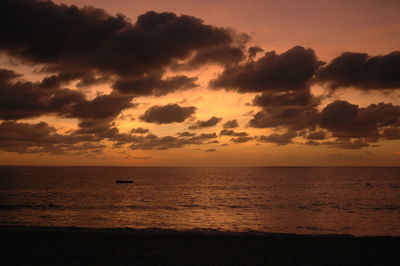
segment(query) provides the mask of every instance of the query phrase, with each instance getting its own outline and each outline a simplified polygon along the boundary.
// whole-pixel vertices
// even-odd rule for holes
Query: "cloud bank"
[[[101,153],[107,140],[115,148],[126,147],[133,150],[163,150],[194,145],[217,144],[220,138],[230,137],[230,143],[271,143],[281,146],[295,143],[303,145],[351,149],[377,146],[380,140],[400,140],[400,106],[390,103],[372,103],[364,107],[342,100],[332,100],[331,95],[342,89],[352,89],[366,92],[391,93],[400,89],[400,51],[394,51],[385,55],[372,55],[356,52],[345,52],[329,62],[322,62],[312,48],[296,46],[284,52],[265,51],[259,46],[250,46],[250,37],[246,34],[239,34],[232,29],[210,25],[193,16],[151,11],[142,14],[133,22],[121,14],[111,15],[100,8],[70,6],[42,0],[1,0],[0,5],[0,53],[17,64],[34,66],[45,77],[38,81],[30,81],[12,69],[0,68],[0,151],[27,153],[76,154],[80,152]],[[196,133],[185,131],[166,136],[158,136],[143,128],[136,128],[127,133],[120,133],[115,121],[122,112],[137,107],[136,100],[141,97],[159,97],[196,88],[199,84],[196,69],[215,64],[223,70],[208,83],[211,90],[224,90],[240,94],[249,93],[257,94],[251,103],[257,110],[245,126],[260,129],[269,129],[269,134],[253,136],[244,131],[235,131],[240,126],[236,118],[220,123],[224,118],[217,114],[205,120],[193,120],[198,107],[172,104],[150,106],[139,118],[142,122],[161,125],[179,123],[189,123],[188,130],[201,130],[213,128],[219,133]],[[77,127],[61,134],[56,127],[43,122],[26,122],[30,119],[39,119],[48,116],[77,119]],[[94,85],[110,86],[110,92],[90,98],[84,91]],[[319,86],[326,90],[324,95],[314,96],[312,86]],[[322,107],[323,100],[330,102]],[[216,151],[211,147],[205,151]]]

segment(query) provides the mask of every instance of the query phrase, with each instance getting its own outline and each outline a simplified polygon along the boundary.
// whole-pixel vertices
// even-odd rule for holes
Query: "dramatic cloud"
[[[214,126],[222,120],[222,118],[218,118],[214,116],[209,119],[204,121],[202,120],[195,121],[197,122],[189,127],[190,130],[194,130],[204,128],[210,127]]]
[[[223,126],[224,129],[229,129],[238,127],[239,125],[236,119],[232,120],[230,120],[224,123]]]
[[[129,108],[135,106],[131,103],[132,97],[121,96],[121,95],[110,94],[106,95],[99,96],[90,101],[84,101],[76,105],[72,111],[70,116],[73,117],[85,118],[94,119],[104,119],[116,117],[123,109]]]
[[[369,143],[364,140],[360,139],[353,141],[346,139],[338,139],[334,141],[331,141],[323,142],[323,145],[334,148],[347,149],[351,150],[364,148],[365,147],[369,147],[370,145]]]
[[[241,137],[248,136],[248,133],[246,132],[236,132],[232,130],[227,129],[223,129],[220,133],[221,137],[222,135],[229,136],[234,136]]]
[[[243,136],[240,136],[236,138],[232,138],[230,141],[237,143],[243,143],[253,140],[253,137],[246,136],[242,135]]]
[[[210,139],[217,138],[217,137],[216,133],[203,133],[199,135],[196,137],[191,138],[193,139]]]
[[[267,128],[282,127],[286,127],[292,130],[298,130],[306,128],[310,128],[315,127],[316,123],[318,122],[319,114],[318,110],[314,108],[298,106],[291,106],[293,107],[271,108],[263,109],[263,110],[255,114],[253,118],[249,121],[249,125],[256,128]]]
[[[177,135],[181,137],[191,137],[196,135],[196,133],[193,133],[186,131],[182,132],[178,132]]]
[[[399,88],[400,55],[397,51],[384,56],[369,57],[365,54],[345,53],[324,67],[322,62],[318,60],[313,50],[300,47],[295,47],[280,55],[273,52],[268,52],[262,57],[255,61],[251,59],[236,66],[227,69],[216,79],[210,82],[211,87],[237,91],[242,93],[249,92],[263,92],[254,98],[253,105],[262,107],[249,122],[249,126],[259,128],[284,128],[290,133],[282,134],[273,134],[259,138],[260,141],[277,143],[281,145],[291,143],[297,131],[305,129],[313,131],[319,126],[327,130],[332,136],[341,139],[332,142],[332,146],[343,148],[353,148],[366,147],[369,142],[378,141],[381,127],[398,124],[398,107],[388,104],[371,105],[366,108],[359,108],[350,104],[333,103],[329,105],[321,112],[317,108],[322,98],[313,96],[309,87],[313,82],[328,83],[332,87],[339,87],[354,86],[366,89],[393,88]],[[327,138],[325,131],[316,131],[304,137],[310,140],[309,144],[320,145],[314,140],[322,140]],[[396,129],[389,129],[381,135],[385,138],[396,137]],[[341,140],[345,138],[364,138],[363,140],[347,141]],[[222,135],[235,134],[227,130],[221,132]],[[255,54],[260,49],[253,49],[253,59]],[[324,145],[330,145],[327,141]]]
[[[278,133],[271,134],[267,136],[260,136],[256,139],[260,142],[273,143],[274,143],[278,145],[286,145],[293,142],[292,141],[292,140],[295,136],[296,138],[296,133],[292,132],[293,131],[289,131],[287,132],[282,134]]]
[[[82,129],[88,126],[89,130],[80,130],[73,132],[73,134],[84,135],[89,137],[96,141],[107,140],[113,143],[113,148],[122,148],[127,145],[129,149],[135,150],[139,149],[144,150],[166,150],[174,148],[182,148],[187,145],[200,145],[214,142],[217,137],[217,133],[203,133],[199,135],[193,134],[187,134],[190,132],[185,132],[178,137],[170,136],[164,136],[160,137],[154,134],[149,134],[145,135],[144,129],[140,128],[131,131],[131,134],[125,133],[120,133],[118,129],[111,124],[105,124],[93,125],[89,123],[88,125],[81,125]],[[90,129],[98,129],[96,130],[89,131]]]
[[[226,45],[222,46],[211,47],[210,49],[206,49],[198,52],[192,59],[185,63],[175,66],[175,69],[191,70],[199,67],[206,64],[217,64],[222,65],[226,67],[233,67],[246,58],[243,47],[228,47]]]
[[[250,60],[254,59],[255,56],[259,53],[264,51],[261,47],[255,46],[250,47],[248,49],[249,59],[252,59]]]
[[[248,121],[251,127],[262,128],[272,128],[281,126],[289,128],[291,130],[298,130],[315,126],[318,120],[318,111],[316,108],[320,101],[320,99],[312,95],[308,86],[315,72],[322,64],[317,58],[313,50],[297,46],[281,54],[277,54],[274,52],[268,52],[262,57],[255,61],[250,60],[232,68],[228,68],[216,79],[211,81],[210,85],[215,88],[222,88],[230,90],[235,90],[242,93],[249,92],[262,92],[262,94],[255,97],[252,104],[262,107],[262,110],[255,114],[252,120]],[[253,48],[253,54],[260,51],[260,49]]]
[[[4,52],[9,56],[24,62],[43,66],[41,70],[54,74],[43,83],[47,87],[52,87],[78,80],[80,87],[110,80],[116,80],[114,87],[121,91],[135,95],[147,95],[151,94],[162,95],[175,90],[187,89],[194,86],[195,79],[180,76],[168,79],[162,79],[162,75],[168,67],[175,65],[178,60],[184,60],[190,58],[195,52],[196,64],[206,63],[210,60],[201,59],[216,49],[236,51],[240,60],[240,45],[235,44],[237,38],[232,30],[204,24],[202,20],[191,16],[184,15],[178,16],[173,13],[159,13],[151,11],[139,16],[134,24],[122,15],[113,16],[100,9],[92,7],[79,8],[75,6],[57,5],[51,1],[29,0],[1,0],[0,5],[0,51]],[[215,59],[210,59],[216,61],[222,61]]]
[[[166,80],[161,79],[161,76],[152,76],[150,77],[140,78],[126,79],[122,79],[116,82],[113,87],[119,91],[123,93],[129,94],[137,96],[144,96],[149,95],[162,96],[175,91],[180,91],[189,89],[193,88],[197,86],[196,82],[197,78],[189,78],[185,76],[176,76],[164,79]]]
[[[134,107],[131,101],[134,97],[121,95],[114,93],[98,96],[91,100],[87,100],[81,92],[68,89],[53,89],[43,88],[41,83],[35,83],[22,81],[18,78],[21,76],[10,70],[0,69],[0,119],[11,120],[35,117],[43,115],[54,114],[64,117],[86,119],[103,119],[114,118],[124,109]]]
[[[379,128],[394,125],[400,125],[400,106],[394,106],[396,105],[382,103],[376,104],[372,104],[364,108],[360,108],[356,105],[351,104],[345,101],[336,101],[326,106],[321,112],[320,126],[330,131],[334,137],[343,138],[366,138],[375,139],[379,137]]]
[[[155,135],[151,135],[137,137],[137,136],[130,137],[129,142],[126,142],[123,144],[130,143],[132,144],[128,147],[133,150],[139,149],[146,150],[151,150],[155,149],[160,150],[166,150],[174,148],[181,148],[187,145],[201,145],[210,139],[216,138],[218,136],[214,133],[206,133],[198,136],[178,138],[177,137],[169,136],[159,137]]]
[[[0,69],[0,151],[27,153],[76,154],[86,153],[99,154],[110,142],[112,147],[148,150],[164,150],[192,145],[205,145],[219,142],[219,138],[226,140],[228,135],[231,143],[245,143],[253,140],[280,145],[294,144],[294,137],[301,144],[344,149],[357,149],[377,146],[380,140],[400,140],[400,106],[389,103],[381,103],[360,107],[345,101],[334,101],[325,106],[320,106],[335,89],[351,87],[363,90],[379,90],[383,91],[400,89],[400,51],[395,51],[385,55],[372,56],[364,53],[344,53],[325,65],[318,58],[313,49],[297,46],[279,54],[273,51],[263,53],[263,49],[256,46],[248,47],[250,37],[245,34],[237,34],[234,30],[205,24],[202,20],[188,15],[178,15],[169,12],[159,13],[152,11],[140,15],[134,23],[122,15],[111,15],[101,9],[63,5],[45,0],[0,0],[0,52],[5,59],[9,59],[22,67],[27,64],[45,77],[39,81],[26,81],[22,75],[7,69]],[[194,134],[188,131],[175,133],[171,136],[158,136],[141,127],[134,128],[128,133],[120,133],[115,120],[123,120],[121,112],[136,105],[133,100],[142,96],[161,96],[194,88],[203,82],[196,77],[196,71],[186,77],[186,72],[217,63],[222,69],[218,76],[209,83],[210,88],[223,89],[240,93],[257,93],[251,104],[257,108],[247,126],[258,128],[268,128],[274,133],[264,136],[252,137],[246,132],[233,131],[240,125],[236,119],[225,122],[219,134],[213,133]],[[193,117],[197,109],[193,106],[183,107],[177,104],[153,105],[140,116],[140,121],[159,124],[182,123]],[[78,120],[77,128],[60,135],[56,128],[43,122],[30,124],[16,120],[36,118],[49,115],[64,118],[73,118]],[[207,120],[190,120],[189,130],[209,128],[217,125],[223,119],[214,116]],[[106,84],[112,90],[104,95],[90,91],[81,88],[96,85]],[[311,85],[320,85],[330,89],[326,95],[316,96],[311,91]],[[199,148],[210,152],[216,149]],[[187,71],[183,74],[176,71]]]
[[[228,68],[216,79],[211,81],[211,87],[237,91],[242,93],[249,92],[278,91],[286,91],[297,90],[306,88],[308,83],[316,70],[322,63],[317,58],[313,50],[297,46],[281,54],[276,54],[274,51],[268,52],[262,57],[256,61],[249,61],[234,67]]]
[[[257,139],[261,142],[269,142],[284,145],[291,143],[293,138],[297,136],[302,136],[308,141],[304,144],[316,146],[317,145],[346,149],[358,149],[371,146],[371,143],[375,143],[382,139],[396,139],[399,137],[400,119],[400,106],[385,103],[373,104],[361,108],[356,105],[343,101],[336,101],[329,104],[320,112],[314,110],[311,117],[307,116],[299,116],[301,109],[292,109],[294,116],[290,114],[281,115],[275,110],[270,110],[269,113],[261,113],[256,114],[254,119],[250,121],[250,125],[255,126],[259,123],[263,127],[267,126],[273,128],[281,126],[288,129],[287,133],[281,134],[275,133],[268,136],[262,136]],[[303,128],[308,128],[312,131],[307,134],[298,131]],[[327,130],[327,132],[322,130],[313,131],[318,127]],[[327,140],[332,137],[337,139],[331,140]],[[327,141],[320,142],[322,139]]]
[[[308,106],[312,105],[315,106],[319,104],[319,99],[314,97],[308,89],[304,90],[292,92],[276,93],[271,93],[265,92],[260,95],[256,96],[253,101],[253,104],[257,106],[264,107],[268,108],[269,107],[294,106]]]
[[[319,114],[318,113],[317,107],[320,102],[320,98],[313,96],[308,88],[292,92],[265,92],[255,97],[253,101],[254,105],[262,107],[261,111],[257,112],[249,122],[250,126],[258,128],[269,128],[281,126],[289,128],[291,130],[297,130],[314,127],[317,122]]]
[[[43,153],[62,154],[73,151],[85,150],[91,152],[100,152],[106,146],[96,143],[97,141],[92,137],[83,135],[71,134],[63,135],[57,133],[56,129],[43,122],[34,124],[11,122],[2,122],[0,125],[0,150],[9,152],[26,153]]]
[[[400,51],[396,51],[383,56],[370,56],[364,53],[355,53],[347,52],[334,59],[326,66],[319,70],[316,80],[321,83],[329,83],[330,88],[334,89],[344,87],[354,87],[365,90],[380,89],[400,89]]]
[[[142,120],[149,123],[166,124],[175,122],[180,123],[184,121],[194,114],[197,108],[192,106],[190,107],[182,107],[176,104],[167,104],[169,105],[162,106],[156,105],[158,106],[153,106],[146,111],[140,118]]]

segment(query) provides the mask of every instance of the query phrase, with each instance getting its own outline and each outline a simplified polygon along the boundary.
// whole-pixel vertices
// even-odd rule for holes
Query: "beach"
[[[155,0],[0,0],[0,266],[93,265],[202,265],[256,266],[265,265],[353,265],[400,266],[400,34],[400,1],[346,0],[281,1]]]
[[[224,232],[213,230],[197,230],[183,231],[160,229],[95,229],[71,227],[55,227],[1,226],[0,231],[2,242],[0,259],[3,265],[400,265],[400,238],[380,236],[374,237],[356,237],[349,235],[308,235],[263,233],[254,231],[248,232]]]

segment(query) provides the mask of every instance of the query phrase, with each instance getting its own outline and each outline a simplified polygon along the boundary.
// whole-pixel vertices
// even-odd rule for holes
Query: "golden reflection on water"
[[[161,228],[186,229],[201,228],[235,231],[257,230],[272,232],[303,233],[346,233],[358,235],[400,235],[400,189],[400,168],[200,168],[123,168],[117,169],[99,168],[65,168],[51,171],[24,169],[31,174],[14,174],[12,181],[2,180],[0,186],[2,193],[0,200],[1,224],[16,224],[58,226]],[[116,177],[124,179],[133,180],[134,184],[115,184]]]

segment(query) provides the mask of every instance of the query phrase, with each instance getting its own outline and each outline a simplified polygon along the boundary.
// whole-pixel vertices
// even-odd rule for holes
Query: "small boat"
[[[114,182],[119,183],[133,183],[133,181],[129,180],[117,180]]]

